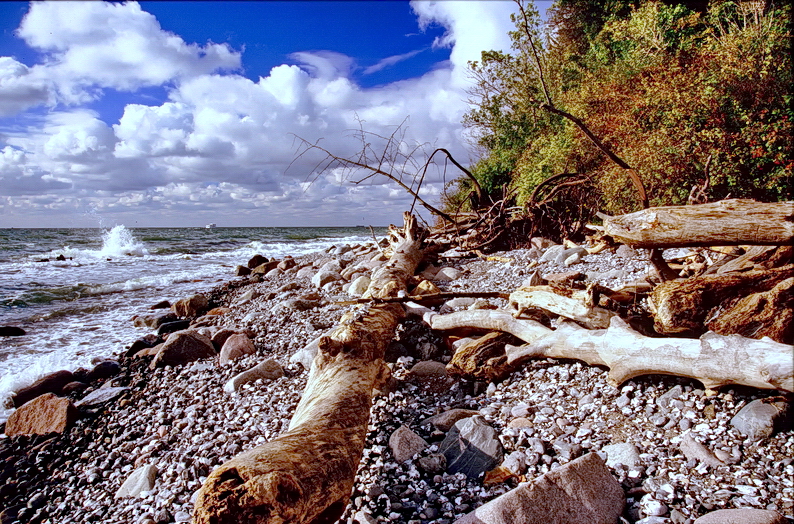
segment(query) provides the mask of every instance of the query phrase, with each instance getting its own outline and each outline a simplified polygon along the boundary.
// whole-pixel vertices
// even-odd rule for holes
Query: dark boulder
[[[15,326],[0,326],[0,336],[23,336],[27,333],[23,329]]]
[[[74,377],[73,373],[67,370],[62,370],[43,376],[32,384],[17,391],[13,399],[14,406],[18,408],[29,401],[46,393],[60,394],[64,386],[68,383],[73,381]]]
[[[157,331],[158,335],[162,335],[167,334],[186,329],[190,326],[190,320],[178,320],[176,321],[168,322],[160,325]]]
[[[264,255],[256,254],[248,261],[247,266],[250,270],[264,263],[270,262],[268,258],[263,256]]]
[[[119,373],[121,369],[119,363],[113,360],[107,360],[98,363],[91,371],[89,374],[89,381],[92,381],[109,378]]]

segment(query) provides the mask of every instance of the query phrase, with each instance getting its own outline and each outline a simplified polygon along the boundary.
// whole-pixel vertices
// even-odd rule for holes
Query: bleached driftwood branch
[[[589,364],[609,367],[609,381],[616,385],[634,377],[649,374],[667,374],[697,379],[709,388],[733,384],[793,392],[794,388],[794,364],[792,357],[794,346],[777,342],[767,338],[757,340],[735,335],[719,335],[709,332],[697,339],[645,337],[632,329],[619,317],[613,317],[607,329],[589,330],[570,322],[564,322],[554,331],[534,321],[514,319],[508,312],[497,310],[476,310],[433,316],[429,319],[432,329],[447,330],[467,328],[488,331],[498,330],[508,332],[528,343],[523,346],[507,346],[506,350],[509,364],[517,365],[530,358],[561,358],[581,360]]]
[[[378,304],[365,309],[357,309],[344,315],[336,329],[318,342],[319,350],[313,362],[306,387],[287,431],[270,442],[240,454],[211,473],[198,493],[194,516],[196,524],[302,524],[335,522],[343,514],[352,490],[367,431],[373,388],[378,385],[385,368],[382,358],[387,344],[392,340],[398,321],[405,315],[400,304]],[[421,242],[424,233],[411,215],[406,214],[401,242],[395,247],[393,257],[374,274],[368,292],[374,297],[395,296],[406,289],[406,281],[414,272],[422,257]]]
[[[570,290],[570,296],[564,296],[550,286],[530,286],[520,288],[510,294],[509,302],[511,307],[517,309],[517,317],[527,310],[538,309],[573,320],[590,329],[608,328],[610,318],[616,314],[610,311],[592,304],[594,297],[591,292],[583,290]]]

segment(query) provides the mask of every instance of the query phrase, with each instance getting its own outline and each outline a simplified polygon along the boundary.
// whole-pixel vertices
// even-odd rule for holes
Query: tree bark
[[[794,276],[794,264],[768,270],[740,272],[696,277],[665,282],[653,289],[649,303],[654,319],[654,327],[657,332],[665,334],[699,335],[707,329],[712,329],[712,323],[734,307],[744,297],[763,292],[768,292],[778,284]],[[773,309],[777,303],[777,310],[767,312],[764,320],[775,322],[777,317],[781,318],[790,313],[782,296],[780,300],[762,303],[761,309]],[[764,319],[757,317],[752,331],[748,331],[739,323],[722,323],[719,332],[726,334],[737,333],[749,335],[758,329]],[[779,290],[778,295],[785,295],[785,290]],[[734,330],[729,329],[730,324],[734,326]]]
[[[754,244],[761,245],[794,245],[794,202],[763,203],[747,199],[732,199],[706,204],[649,208],[638,212],[617,216],[599,215],[604,221],[604,234],[622,243],[641,248],[695,247],[701,246]]]
[[[645,337],[633,330],[619,317],[613,317],[608,329],[589,330],[570,322],[564,322],[554,331],[534,321],[514,319],[508,312],[497,310],[478,310],[432,316],[430,320],[432,329],[477,329],[487,331],[496,329],[508,332],[527,342],[524,346],[505,346],[509,364],[515,366],[530,358],[560,358],[581,360],[588,364],[609,367],[609,382],[617,386],[629,379],[646,374],[667,374],[697,379],[707,388],[736,384],[766,389],[777,389],[790,392],[794,391],[794,364],[791,357],[794,347],[767,339],[757,340],[735,335],[724,336],[709,332],[698,339]]]
[[[198,493],[194,515],[196,524],[274,524],[278,523],[309,524],[334,523],[343,513],[352,490],[367,431],[373,388],[377,386],[384,370],[383,353],[404,313],[401,305],[385,303],[346,313],[330,335],[322,338],[303,394],[287,431],[272,441],[240,454],[212,472]],[[406,280],[412,276],[422,257],[420,246],[424,232],[407,213],[401,239],[389,261],[374,274],[368,292],[372,297],[385,298],[406,291]]]

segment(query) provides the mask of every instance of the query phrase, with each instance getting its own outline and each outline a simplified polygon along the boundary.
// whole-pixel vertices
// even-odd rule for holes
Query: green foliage
[[[703,181],[709,157],[710,198],[745,197],[769,200],[792,199],[790,183],[794,162],[792,153],[791,64],[789,23],[792,9],[786,5],[763,11],[763,6],[745,2],[717,1],[700,13],[676,2],[633,1],[557,0],[552,13],[553,34],[543,34],[534,6],[523,2],[514,18],[517,30],[510,33],[513,44],[512,54],[489,52],[470,67],[477,86],[472,90],[472,105],[463,122],[484,154],[472,170],[487,192],[498,197],[505,182],[516,191],[522,204],[542,180],[563,172],[578,172],[596,176],[604,210],[623,213],[637,207],[638,199],[623,168],[611,161],[569,120],[544,110],[545,95],[541,75],[553,105],[579,118],[611,150],[640,174],[653,206],[684,203],[692,186]],[[535,50],[543,69],[536,67]]]

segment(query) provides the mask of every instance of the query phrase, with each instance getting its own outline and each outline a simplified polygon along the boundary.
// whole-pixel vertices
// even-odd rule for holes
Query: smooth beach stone
[[[190,320],[175,320],[177,321],[167,322],[159,326],[157,333],[159,335],[164,335],[176,332],[177,331],[184,330],[190,327]]]
[[[311,279],[313,285],[318,288],[322,288],[326,285],[338,281],[343,280],[343,278],[338,272],[324,269],[320,269]]]
[[[539,258],[539,262],[549,262],[555,260],[566,248],[562,245],[552,245],[545,249],[543,255]]]
[[[156,329],[166,323],[178,320],[178,316],[174,312],[166,310],[162,310],[155,313],[144,315],[139,315],[134,318],[133,323],[136,327],[144,327],[154,329]]]
[[[88,407],[93,406],[116,399],[119,396],[130,389],[129,387],[106,387],[95,390],[74,404],[78,407]]]
[[[150,491],[154,486],[157,470],[156,466],[148,464],[140,467],[132,472],[115,494],[114,497],[116,499],[128,497],[139,497],[141,492],[146,491]]]
[[[122,370],[118,362],[114,360],[106,360],[96,364],[89,374],[88,379],[89,382],[97,380],[109,378],[117,374]]]
[[[240,373],[228,381],[224,386],[224,390],[228,393],[233,393],[237,391],[245,384],[259,379],[268,380],[274,380],[284,376],[284,371],[280,364],[276,361],[272,359],[268,359],[250,369]]]
[[[32,384],[17,391],[13,397],[13,403],[15,407],[19,407],[31,400],[45,393],[52,393],[57,394],[61,393],[63,386],[74,380],[74,375],[71,371],[65,370],[61,370],[46,375],[38,379]]]
[[[753,440],[759,440],[770,437],[776,429],[783,426],[788,414],[790,407],[783,397],[774,397],[763,399],[757,399],[747,404],[731,419],[730,424],[743,434]]]
[[[605,446],[601,449],[607,454],[606,464],[610,467],[614,467],[618,464],[622,464],[630,468],[637,465],[640,461],[639,450],[634,444],[624,442]]]
[[[234,275],[238,277],[245,276],[247,276],[251,274],[251,269],[245,266],[241,265],[237,265],[235,268]]]
[[[265,263],[269,262],[268,258],[260,254],[257,254],[250,258],[246,264],[249,269],[253,269]]]
[[[589,453],[514,489],[481,506],[474,511],[455,521],[455,524],[558,524],[566,523],[615,524],[622,513],[625,505],[625,497],[621,485],[614,479],[602,460],[594,453]]]
[[[691,433],[687,432],[683,436],[679,446],[686,458],[713,467],[724,465],[724,463],[717,458],[711,450],[704,445],[695,440]]]
[[[365,275],[361,275],[351,282],[350,286],[347,291],[351,296],[361,297],[365,293],[369,286],[371,281],[369,277]]]
[[[172,305],[172,311],[182,318],[194,318],[199,316],[208,306],[209,302],[206,296],[199,294],[192,295],[193,296],[179,300]]]
[[[402,463],[408,460],[428,447],[428,443],[421,437],[402,424],[397,430],[392,433],[389,439],[389,446],[395,459],[398,463]]]
[[[297,262],[290,256],[288,256],[278,263],[280,264],[276,267],[282,271],[287,271],[297,266]]]
[[[162,301],[156,303],[149,307],[150,310],[164,309],[168,309],[172,306],[171,305],[170,301],[166,300],[162,300]]]
[[[788,520],[776,511],[746,508],[741,508],[737,509],[724,509],[711,512],[704,515],[695,520],[693,524],[786,524]]]
[[[192,330],[173,332],[157,353],[150,365],[151,369],[168,365],[174,366],[205,358],[211,357],[215,355],[215,350],[210,339]]]
[[[444,432],[448,431],[460,420],[480,414],[479,411],[459,408],[455,408],[432,416],[422,421],[419,425],[424,426],[430,423],[439,430]]]
[[[62,433],[77,419],[77,410],[72,402],[67,398],[59,397],[52,393],[46,393],[21,406],[10,415],[6,423],[5,432],[6,436],[57,433]]]
[[[434,276],[432,280],[441,282],[448,281],[452,281],[457,279],[463,276],[463,271],[456,268],[450,267],[441,268]]]

